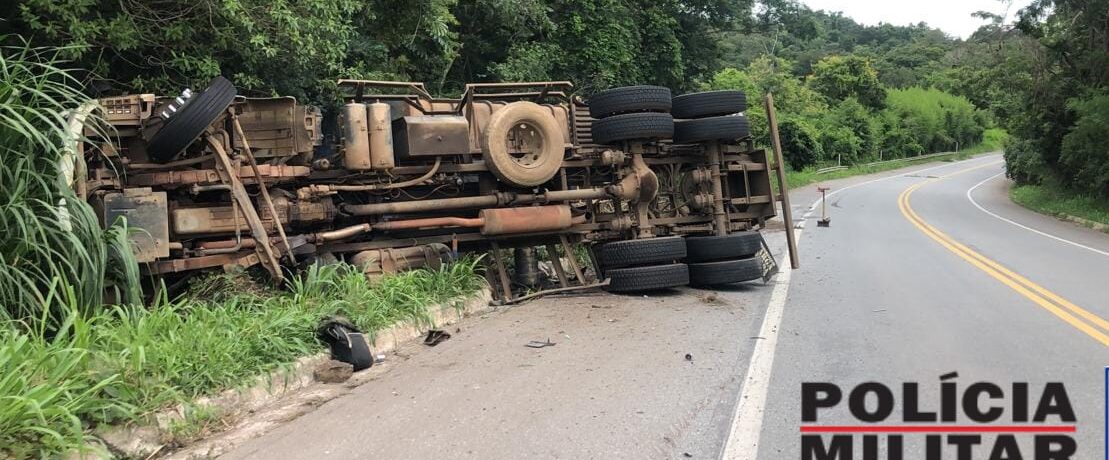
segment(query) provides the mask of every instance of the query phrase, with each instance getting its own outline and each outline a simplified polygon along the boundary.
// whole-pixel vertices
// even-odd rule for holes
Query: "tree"
[[[814,90],[823,95],[831,103],[842,101],[850,97],[856,98],[863,105],[873,109],[880,109],[885,103],[885,91],[878,78],[878,74],[869,60],[857,55],[840,55],[827,57],[814,64],[812,75],[808,77],[808,82]]]
[[[112,91],[153,91],[165,94],[175,94],[185,87],[200,87],[218,74],[228,76],[247,94],[267,95],[277,93],[298,96],[318,94],[322,83],[344,73],[347,45],[356,31],[352,18],[366,13],[355,0],[244,0],[148,3],[135,0],[21,0],[19,13],[7,27],[45,43],[63,46],[68,57],[91,73],[98,87]]]
[[[803,119],[792,117],[783,117],[779,128],[782,148],[785,159],[792,169],[799,171],[813,165],[824,156],[823,149],[819,141],[817,129]]]

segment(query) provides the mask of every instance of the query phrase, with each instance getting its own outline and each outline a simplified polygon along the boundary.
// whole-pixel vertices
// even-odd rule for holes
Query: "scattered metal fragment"
[[[531,341],[526,344],[527,347],[539,349],[556,345],[556,343],[550,341],[549,337],[545,342],[543,341]]]

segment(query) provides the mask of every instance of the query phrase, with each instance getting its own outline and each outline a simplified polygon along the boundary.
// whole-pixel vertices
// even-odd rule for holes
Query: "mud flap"
[[[758,258],[762,263],[763,268],[762,275],[762,279],[764,283],[768,283],[773,276],[779,272],[779,267],[770,250],[764,238],[761,242],[762,248],[754,257]]]

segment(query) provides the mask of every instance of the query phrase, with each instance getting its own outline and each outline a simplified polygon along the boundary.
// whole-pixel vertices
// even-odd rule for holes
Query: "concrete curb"
[[[176,458],[208,458],[226,452],[239,443],[261,435],[280,423],[250,423],[244,419],[243,415],[273,412],[286,421],[312,409],[323,402],[345,394],[350,389],[373,379],[377,365],[366,371],[357,373],[348,381],[335,386],[314,382],[313,369],[330,359],[328,352],[315,355],[300,358],[292,365],[257,378],[253,384],[212,396],[199,398],[190,405],[216,408],[222,418],[232,421],[224,433],[192,443],[186,448],[171,455]],[[376,332],[371,350],[376,354],[394,354],[402,345],[422,337],[428,329],[457,323],[464,318],[489,309],[492,294],[488,286],[471,296],[456,298],[429,309],[430,324],[402,322]],[[97,429],[95,435],[105,442],[111,450],[130,458],[145,458],[156,455],[167,447],[165,443],[173,423],[186,419],[186,405],[180,405],[154,414],[154,424],[136,426],[132,425],[112,426]],[[296,407],[303,410],[290,413],[288,407]]]
[[[1109,225],[1104,224],[1075,216],[1061,213],[1055,213],[1057,218],[1079,224],[1101,232],[1109,232]]]

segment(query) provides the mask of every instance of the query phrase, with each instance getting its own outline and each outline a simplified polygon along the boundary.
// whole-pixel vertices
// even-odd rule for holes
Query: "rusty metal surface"
[[[139,186],[181,186],[197,184],[213,184],[222,183],[220,173],[215,169],[191,169],[175,171],[164,171],[149,173],[130,174],[127,179],[130,185]],[[311,171],[309,167],[303,166],[277,165],[259,165],[258,169],[261,176],[268,182],[278,182],[299,177],[307,177]],[[253,172],[249,166],[243,166],[235,169],[237,178],[247,185],[256,183]]]
[[[547,206],[483,209],[479,214],[483,222],[480,233],[490,236],[563,230],[571,226],[571,212],[569,206],[561,205],[559,206]]]
[[[151,115],[159,99],[150,94],[104,99],[116,137],[86,142],[89,196],[119,213],[116,201],[126,189],[145,188],[165,199],[156,222],[142,225],[157,230],[159,244],[135,242],[144,259],[154,261],[148,270],[159,273],[263,263],[271,273],[279,274],[275,248],[295,255],[284,262],[322,251],[349,258],[359,252],[444,244],[486,249],[494,243],[508,247],[555,243],[560,236],[597,241],[661,235],[701,234],[757,228],[776,213],[770,175],[775,172],[764,151],[754,149],[749,139],[715,144],[672,145],[669,141],[627,143],[621,147],[592,145],[590,109],[572,94],[568,82],[470,84],[459,98],[435,98],[420,83],[343,80],[338,84],[361,118],[357,132],[323,134],[318,110],[288,97],[235,99],[230,114],[217,119],[208,129],[207,143],[194,144],[178,162],[154,163],[146,157],[143,131],[155,131],[160,121]],[[513,101],[534,101],[552,114],[562,134],[566,152],[560,169],[549,182],[525,190],[500,184],[483,160],[480,142],[492,116]],[[375,255],[401,267],[401,252]],[[297,251],[270,242],[296,241]]]
[[[393,147],[396,158],[403,161],[416,158],[466,154],[470,152],[470,145],[468,133],[469,125],[465,117],[459,116],[428,116],[406,116],[393,122]]]
[[[133,229],[129,235],[136,260],[140,262],[150,262],[170,256],[170,240],[167,219],[167,194],[163,192],[155,192],[148,188],[127,189],[120,193],[109,193],[104,196],[103,220],[106,225],[110,225],[120,218],[124,218],[129,229]]]
[[[314,147],[322,141],[321,120],[322,116],[318,108],[297,103],[294,97],[277,97],[275,98],[244,98],[234,105],[234,109],[255,156],[260,159],[294,156],[300,154],[311,154]],[[236,136],[233,140],[233,148],[242,148],[244,138]]]

